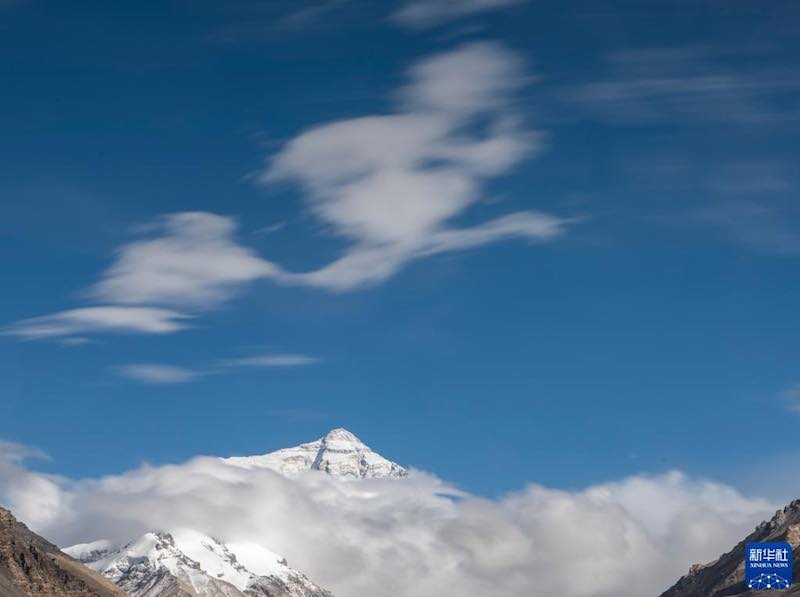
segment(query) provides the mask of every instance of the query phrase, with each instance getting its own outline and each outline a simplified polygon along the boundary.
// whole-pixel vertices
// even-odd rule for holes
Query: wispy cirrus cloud
[[[790,217],[791,210],[778,206],[772,205],[767,201],[751,199],[736,199],[711,204],[689,213],[687,219],[719,228],[734,242],[756,253],[776,255],[800,255],[800,226],[794,218]]]
[[[249,368],[256,369],[274,369],[303,367],[320,363],[321,359],[308,355],[298,354],[268,353],[221,360],[208,365],[196,367],[159,363],[132,363],[119,366],[114,369],[118,376],[149,384],[163,384],[167,385],[189,383],[209,375],[219,375],[232,373],[236,370]]]
[[[706,184],[712,201],[692,214],[698,221],[718,228],[737,244],[756,253],[787,256],[800,254],[800,208],[797,201],[799,185],[793,164],[782,161],[758,160],[740,160],[717,169],[706,168],[708,179]]]
[[[118,374],[123,377],[146,383],[155,384],[179,384],[188,382],[196,379],[203,373],[188,368],[171,365],[148,363],[135,363],[121,366],[117,368]]]
[[[565,91],[565,97],[582,108],[581,116],[619,124],[639,125],[646,124],[762,124],[797,120],[800,114],[794,101],[786,102],[800,90],[800,71],[775,67],[756,69],[741,67],[741,60],[734,65],[708,48],[679,47],[643,49],[612,54],[606,57],[604,74],[592,81],[574,86]]]
[[[635,180],[634,187],[637,193],[647,192],[668,197],[671,205],[675,197],[697,198],[687,207],[678,203],[677,213],[662,217],[660,221],[673,225],[697,227],[701,226],[713,231],[716,236],[749,252],[760,255],[793,256],[800,254],[800,206],[796,200],[799,186],[791,164],[785,159],[735,159],[727,161],[692,159],[677,156],[673,159],[635,160],[628,166],[628,180]]]
[[[101,305],[67,310],[44,316],[21,320],[5,328],[2,333],[25,339],[32,340],[59,337],[75,338],[80,344],[84,339],[77,337],[82,334],[110,332],[129,333],[165,334],[188,328],[190,315],[169,309],[146,307],[137,307],[113,305]]]
[[[780,393],[779,397],[784,403],[787,409],[793,412],[800,413],[800,383],[791,386]]]
[[[307,3],[300,8],[292,12],[283,19],[284,23],[291,26],[301,26],[313,21],[320,19],[329,13],[349,3],[351,0],[320,0]]]
[[[297,354],[262,354],[226,360],[221,363],[226,367],[263,367],[267,368],[294,367],[310,365],[317,363],[321,360],[312,356]]]
[[[400,25],[414,29],[422,30],[432,28],[459,19],[509,7],[525,0],[409,0],[392,15],[391,20]]]

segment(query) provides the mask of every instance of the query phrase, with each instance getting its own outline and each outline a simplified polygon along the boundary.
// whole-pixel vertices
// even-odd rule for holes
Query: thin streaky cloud
[[[179,384],[192,382],[206,376],[232,374],[237,370],[249,368],[261,369],[270,368],[293,368],[313,365],[322,362],[320,358],[299,354],[261,354],[238,358],[221,360],[211,365],[196,367],[190,367],[159,363],[135,363],[118,366],[114,370],[117,375],[136,381],[152,384]]]
[[[390,20],[399,25],[413,29],[422,30],[437,27],[449,22],[476,15],[509,7],[524,2],[524,0],[409,0],[399,9],[391,15]]]
[[[2,333],[26,340],[32,340],[65,337],[75,346],[86,342],[81,334],[96,333],[120,333],[165,334],[174,332],[190,327],[186,321],[190,315],[170,309],[132,306],[104,305],[67,310],[48,315],[22,320],[7,327]]]
[[[226,367],[294,367],[312,365],[320,362],[319,358],[298,354],[262,354],[223,361],[222,365]]]
[[[752,70],[745,67],[733,67],[707,49],[677,47],[649,49],[611,54],[605,58],[604,75],[592,81],[568,88],[563,94],[566,99],[581,108],[580,117],[628,125],[659,124],[720,124],[759,125],[799,120],[800,113],[792,101],[789,108],[783,99],[794,96],[800,88],[800,73],[795,69],[782,69],[777,65],[767,69]]]
[[[740,199],[716,203],[691,212],[686,219],[719,228],[735,243],[756,253],[788,256],[800,254],[800,229],[784,210],[771,205],[765,201],[746,199]]]
[[[17,465],[29,460],[38,460],[49,461],[53,459],[44,451],[34,446],[30,446],[6,440],[0,440],[0,453],[7,462]]]
[[[203,374],[202,372],[183,367],[151,363],[135,363],[121,366],[117,368],[117,372],[120,376],[145,383],[152,384],[180,384],[193,381]]]
[[[800,382],[788,388],[780,393],[779,397],[784,403],[787,409],[796,413],[800,413]]]
[[[335,10],[345,4],[349,3],[351,0],[323,0],[323,1],[312,3],[287,15],[283,20],[285,24],[293,26],[300,26],[321,18],[331,11]]]

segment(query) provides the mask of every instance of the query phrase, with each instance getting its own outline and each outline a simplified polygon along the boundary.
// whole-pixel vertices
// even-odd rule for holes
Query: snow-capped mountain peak
[[[365,446],[361,440],[349,431],[343,428],[335,428],[328,432],[322,439],[320,440],[327,443],[336,442],[340,442]]]
[[[330,431],[320,439],[294,447],[258,456],[233,457],[221,459],[228,464],[248,469],[268,468],[285,475],[292,476],[304,471],[313,470],[323,471],[338,479],[399,478],[406,477],[408,473],[402,466],[386,459],[373,451],[357,437],[346,429],[338,428]]]
[[[149,532],[127,544],[117,545],[104,541],[76,545],[64,551],[114,582],[134,597],[332,597],[330,593],[317,586],[301,573],[289,567],[282,557],[255,543],[225,543],[197,531],[185,529],[173,529],[166,532]],[[338,480],[401,478],[409,475],[404,468],[374,452],[356,436],[345,429],[337,428],[315,441],[257,456],[221,458],[226,464],[248,470],[271,469],[289,477],[308,471],[321,471]]]
[[[195,531],[182,529],[171,532],[149,532],[132,542],[120,547],[102,541],[74,546],[63,551],[79,559],[92,569],[99,572],[135,597],[153,597],[163,595],[195,595],[199,597],[239,597],[252,596],[275,597],[331,597],[330,593],[318,587],[302,574],[289,567],[283,558],[256,544],[248,543],[227,545],[213,538]]]

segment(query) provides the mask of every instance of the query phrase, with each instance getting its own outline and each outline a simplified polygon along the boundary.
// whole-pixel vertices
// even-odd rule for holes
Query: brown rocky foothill
[[[57,547],[31,531],[7,510],[0,508],[0,597],[123,597],[127,595],[112,583],[65,554]]]
[[[688,573],[660,597],[749,597],[759,595],[767,595],[771,597],[800,596],[800,584],[796,584],[785,590],[755,591],[747,590],[744,578],[744,561],[745,551],[747,543],[768,542],[787,542],[793,547],[793,563],[795,574],[795,582],[800,571],[800,509],[800,500],[796,500],[777,512],[770,521],[761,523],[754,531],[731,550],[712,562],[704,565],[693,565]]]

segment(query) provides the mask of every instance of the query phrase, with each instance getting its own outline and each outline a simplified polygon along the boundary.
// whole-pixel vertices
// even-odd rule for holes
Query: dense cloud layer
[[[748,499],[722,484],[690,479],[678,472],[657,476],[637,476],[571,493],[533,485],[495,501],[467,495],[424,473],[414,472],[408,480],[338,481],[318,472],[290,480],[268,470],[243,470],[209,457],[199,457],[178,465],[141,468],[118,475],[76,482],[32,472],[20,463],[25,451],[17,446],[5,445],[0,470],[0,499],[36,530],[63,545],[103,538],[123,542],[146,530],[191,527],[228,542],[257,542],[288,557],[289,563],[341,597],[438,597],[442,595],[525,597],[639,597],[658,594],[695,562],[714,559],[775,508],[764,500]]]

